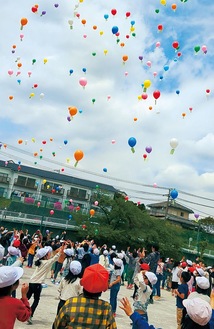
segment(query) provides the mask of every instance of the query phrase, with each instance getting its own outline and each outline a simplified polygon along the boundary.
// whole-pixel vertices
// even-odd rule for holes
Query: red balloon
[[[143,154],[144,161],[147,157],[147,154]]]
[[[116,9],[112,9],[111,12],[112,15],[116,15],[117,14],[117,10]]]
[[[180,46],[179,45],[178,41],[174,41],[172,44],[173,48],[176,49]]]
[[[210,89],[206,89],[206,93],[209,94],[210,93]]]
[[[179,52],[177,54],[178,57],[182,56],[182,54],[183,53]]]
[[[145,93],[144,92],[141,96],[143,100],[146,100],[148,97],[149,96]]]
[[[130,12],[126,12],[126,18],[130,17],[131,13]]]
[[[125,200],[128,201],[129,199],[129,197],[127,196],[125,196]]]
[[[159,90],[155,90],[153,93],[153,97],[155,98],[156,101],[160,96],[160,94],[161,94]]]
[[[38,10],[38,8],[36,7],[32,7],[31,9],[33,13],[36,13]]]
[[[157,26],[159,27],[157,27],[159,31],[162,31],[163,29],[163,25],[161,24],[159,25]]]

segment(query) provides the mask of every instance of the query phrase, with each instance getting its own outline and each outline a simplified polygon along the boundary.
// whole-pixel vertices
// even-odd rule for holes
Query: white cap
[[[39,249],[36,254],[37,258],[42,259],[45,255],[46,257],[46,255],[49,251],[49,249],[45,247],[40,249]]]
[[[189,266],[192,266],[193,265],[192,261],[187,259],[186,262]]]
[[[105,249],[103,252],[103,256],[104,254],[105,256],[108,255],[108,250]]]
[[[212,314],[212,309],[209,303],[205,301],[200,298],[196,298],[192,299],[187,299],[183,300],[183,304],[186,309],[187,313],[192,320],[196,323],[202,326],[204,326],[210,321]]]
[[[117,255],[119,259],[120,257],[121,261],[124,257],[124,254],[123,253],[119,253]]]
[[[200,276],[204,276],[204,272],[202,268],[196,267],[196,270]]]
[[[206,289],[205,290],[209,288],[210,287],[210,283],[208,279],[205,277],[201,277],[197,276],[196,279],[197,286],[202,289]]]
[[[80,274],[82,270],[82,266],[80,262],[79,261],[75,261],[75,260],[71,262],[70,265],[70,270],[72,273],[72,274],[76,275]]]
[[[3,266],[1,267],[0,268],[0,288],[8,287],[9,286],[13,285],[16,281],[20,279],[23,274],[23,270],[21,267]]]
[[[10,246],[8,248],[8,253],[13,256],[18,256],[19,255],[19,251],[16,247]]]
[[[114,245],[112,245],[112,249],[115,250],[116,250],[116,246]]]
[[[93,251],[94,256],[95,255],[99,255],[99,249],[97,248],[96,247]]]
[[[147,271],[146,273],[145,271],[145,276],[147,277],[149,281],[152,285],[156,284],[157,280],[157,279],[156,275],[152,272]]]
[[[45,246],[44,248],[48,249],[48,252],[52,253],[53,250],[51,246]]]
[[[113,261],[116,266],[121,267],[122,267],[123,263],[121,259],[117,258],[113,258]]]
[[[70,256],[68,257],[74,256],[74,250],[70,248],[66,248],[65,250],[64,248],[64,253],[68,256]]]

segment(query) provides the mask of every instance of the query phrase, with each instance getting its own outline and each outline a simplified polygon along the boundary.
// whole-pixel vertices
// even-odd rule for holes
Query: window
[[[0,182],[5,183],[9,182],[8,181],[8,174],[0,173]]]
[[[30,188],[35,188],[36,182],[36,180],[34,179],[23,176],[18,176],[17,181],[17,185],[22,186],[24,186]]]
[[[182,217],[184,217],[184,212],[181,212],[180,215]]]

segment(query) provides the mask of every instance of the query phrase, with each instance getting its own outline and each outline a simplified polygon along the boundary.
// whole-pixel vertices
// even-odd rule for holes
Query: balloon
[[[161,94],[159,90],[155,90],[153,93],[153,97],[155,98],[155,105],[157,101],[157,100],[160,96]]]
[[[147,154],[143,154],[144,162],[147,158]]]
[[[74,157],[76,161],[75,165],[74,166],[76,167],[78,163],[84,156],[84,155],[83,151],[79,150],[76,150],[74,153]]]
[[[70,69],[69,71],[69,75],[70,75],[74,72],[73,69]]]
[[[160,4],[164,5],[165,7],[166,3],[166,0],[160,0]]]
[[[31,71],[28,71],[28,76],[30,77],[32,73]]]
[[[86,68],[82,68],[82,70],[85,74],[87,70]]]
[[[54,7],[57,8],[59,7],[59,4],[54,4]]]
[[[145,100],[148,98],[148,95],[145,93],[144,92],[141,96],[142,99]]]
[[[93,98],[92,101],[93,105],[95,103],[96,99]]]
[[[126,200],[124,201],[126,201],[130,200],[129,199],[128,195],[127,197],[126,195],[124,199]]]
[[[46,13],[46,11],[42,11],[41,16],[40,14],[41,17],[45,15]]]
[[[107,168],[103,168],[103,172],[107,172]]]
[[[20,40],[22,41],[24,37],[24,34],[20,34]]]
[[[206,94],[209,95],[210,93],[210,89],[206,89]]]
[[[180,94],[180,90],[176,90],[176,94],[179,95]]]
[[[77,108],[73,106],[69,107],[68,106],[69,113],[71,117],[72,117],[77,114]]]
[[[112,8],[111,13],[114,17],[117,13],[117,10],[116,9],[113,9]]]
[[[176,138],[172,138],[170,141],[170,145],[172,149],[171,148],[170,154],[174,154],[175,149],[178,145],[178,140]]]
[[[147,61],[146,65],[149,67],[153,66],[152,65],[151,61]]]
[[[109,16],[110,15],[106,14],[104,16],[105,20],[108,20]]]
[[[176,11],[177,7],[177,5],[176,4],[172,4],[171,7],[173,11]]]
[[[95,201],[94,204],[96,206],[98,206],[98,201]]]
[[[73,29],[73,20],[68,20],[68,24],[70,25],[70,29]]]
[[[135,25],[135,21],[131,21],[130,24],[131,22],[131,26]]]
[[[104,54],[106,55],[108,52],[108,50],[104,49]]]
[[[160,23],[157,27],[159,32],[162,32],[163,30],[163,25],[161,24]]]
[[[34,93],[30,93],[29,98],[31,98],[35,96],[35,94]]]
[[[8,73],[10,76],[13,75],[13,70],[9,69],[11,70],[8,70]]]
[[[160,42],[156,42],[156,47],[160,47],[161,45],[161,43]]]
[[[33,59],[32,61],[32,65],[36,63],[36,59]]]
[[[172,199],[176,199],[178,197],[178,193],[176,189],[172,189],[170,192],[170,196]]]
[[[94,209],[90,209],[90,215],[93,216],[94,216],[95,212],[95,210]]]
[[[207,52],[207,46],[205,45],[204,44],[201,48],[204,53],[206,54]]]
[[[50,210],[50,215],[53,215],[54,214],[54,210]]]
[[[168,71],[169,70],[169,66],[167,65],[164,66],[164,71]]]
[[[149,80],[145,80],[143,84],[144,89],[143,90],[145,93],[147,91],[147,87],[148,89],[151,85],[151,81]]]
[[[26,18],[22,18],[20,21],[21,25],[20,29],[22,30],[25,25],[27,25],[28,21],[28,19]]]
[[[184,111],[182,114],[183,120],[185,118],[186,114]]]
[[[68,141],[66,140],[64,140],[64,144],[67,145]]]
[[[130,12],[126,12],[126,18],[130,17],[131,13]]]
[[[119,31],[119,28],[117,26],[113,26],[112,29],[112,33],[115,34]]]
[[[46,59],[45,57],[43,61],[44,63],[45,65],[48,61],[47,57]]]
[[[138,57],[141,62],[142,62],[143,58],[143,56],[140,56]]]
[[[178,41],[174,41],[172,44],[172,46],[174,49],[178,49],[179,48],[179,44]]]
[[[156,13],[158,14],[159,13],[159,9],[156,9],[155,12]]]
[[[125,63],[128,59],[128,56],[127,55],[123,55],[122,57],[123,61],[124,65]]]
[[[81,22],[85,27],[86,22],[86,21],[87,20],[83,19],[82,18]]]
[[[93,29],[96,30],[97,28],[96,24],[95,26],[94,24]]]
[[[200,46],[195,46],[194,49],[195,53],[198,53],[200,50]]]
[[[131,148],[132,153],[134,153],[135,152],[134,147],[135,146],[137,142],[135,138],[134,137],[130,137],[128,140],[128,144]]]
[[[195,213],[194,212],[194,216],[197,220],[199,218],[199,214]]]
[[[76,211],[79,211],[80,210],[80,206],[77,206],[76,209]]]
[[[34,14],[35,13],[38,11],[38,8],[34,6],[34,7],[31,8],[31,10]]]
[[[152,151],[152,147],[151,146],[147,146],[145,149],[147,153],[151,153]]]
[[[41,202],[37,202],[37,203],[38,208],[41,204]]]
[[[81,77],[83,78],[80,78],[79,83],[84,89],[87,84],[87,79],[85,77]]]

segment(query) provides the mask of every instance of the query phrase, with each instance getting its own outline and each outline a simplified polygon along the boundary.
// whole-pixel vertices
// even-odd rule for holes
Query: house
[[[156,217],[173,221],[183,224],[188,221],[188,225],[193,224],[191,225],[195,225],[189,221],[189,215],[194,212],[190,209],[180,204],[174,200],[169,200],[171,201],[168,201],[150,204],[147,205],[149,214]]]
[[[113,200],[114,195],[117,191],[113,186],[75,177],[54,171],[49,171],[16,163],[11,160],[7,162],[0,160],[0,197],[4,197],[6,198],[24,202],[27,197],[41,203],[50,202],[56,203],[60,202],[63,208],[70,207],[80,207],[83,213],[87,213],[89,211],[94,194],[104,194]]]

